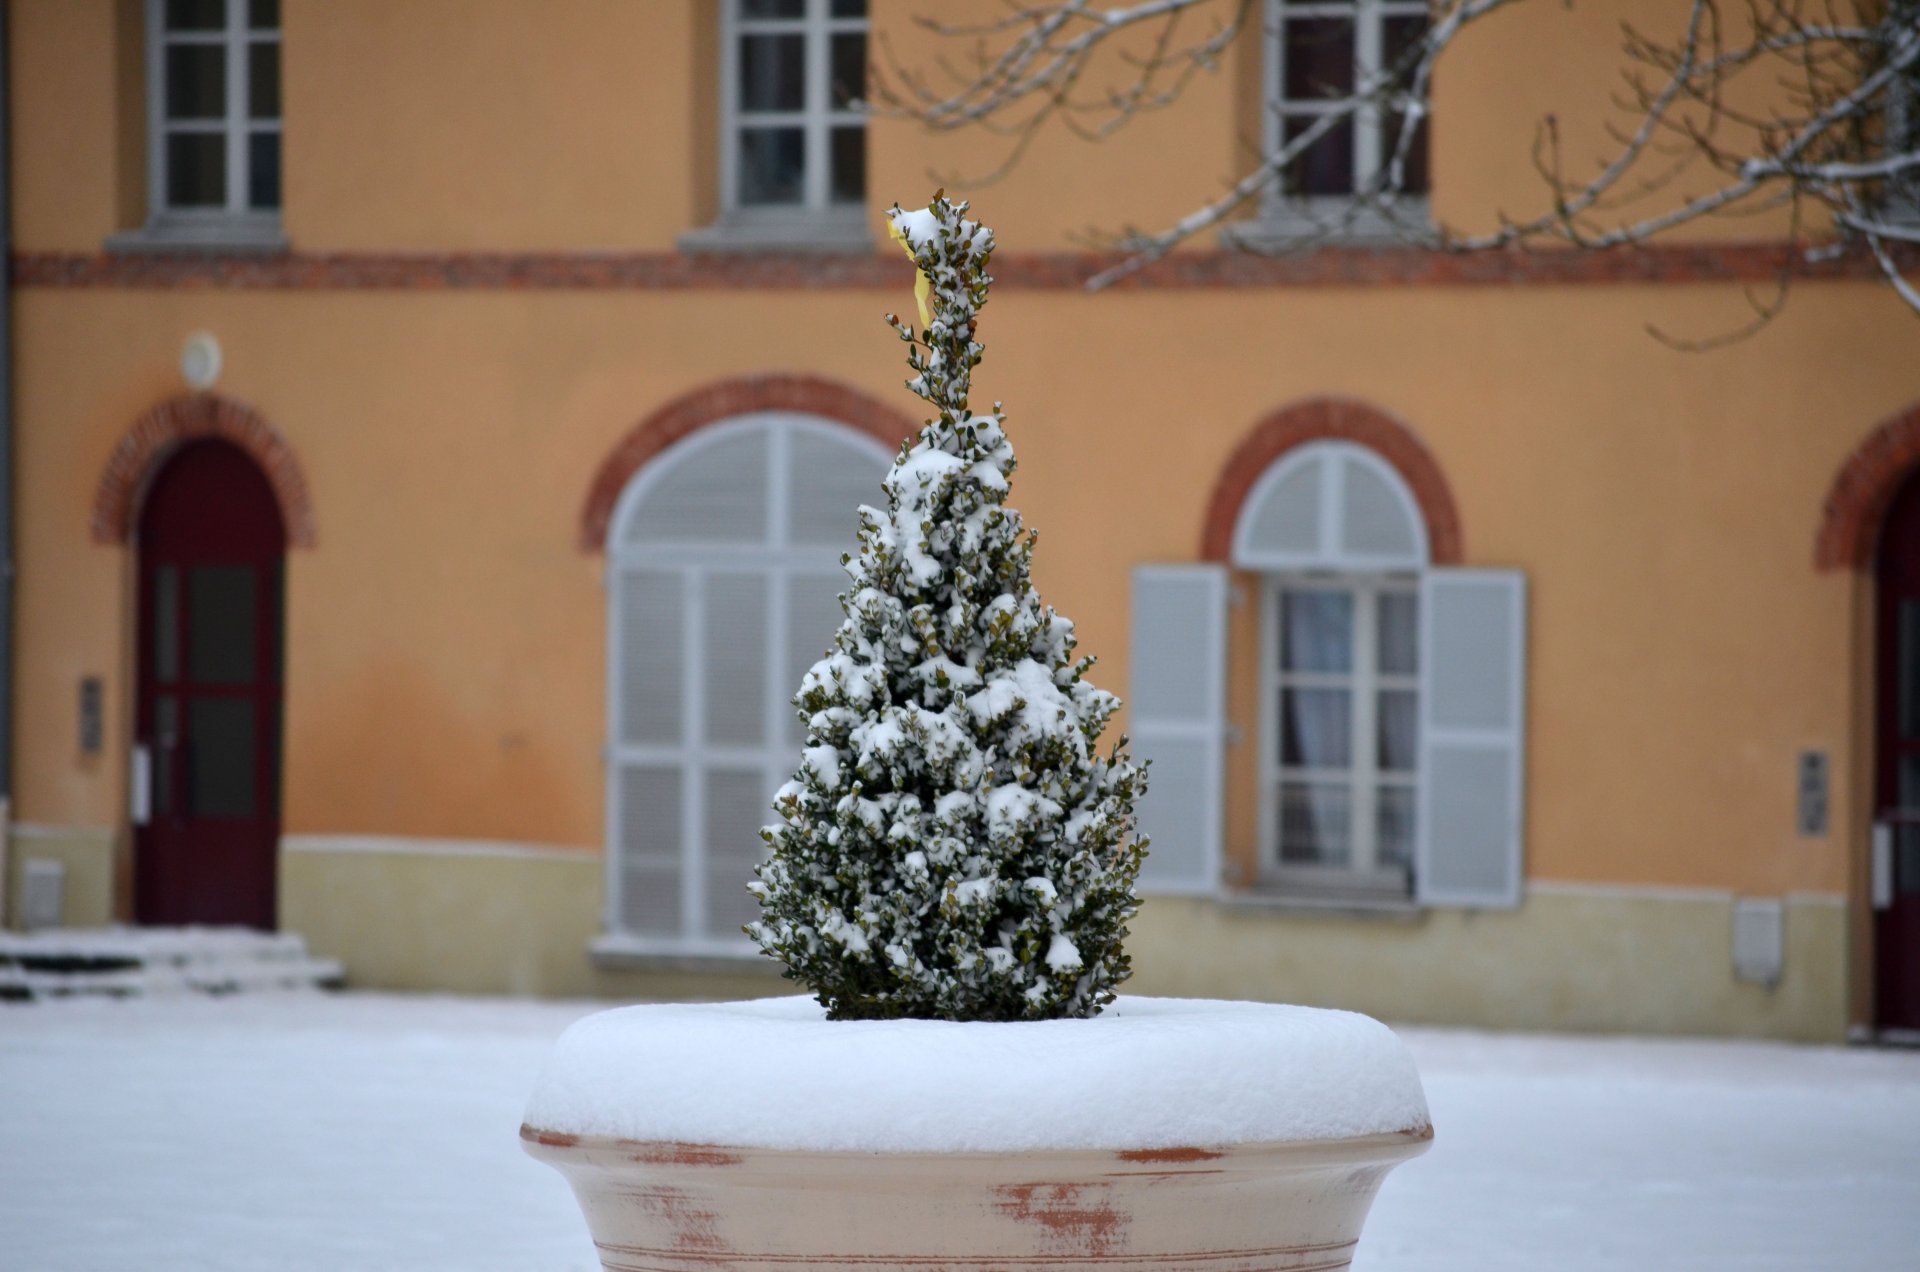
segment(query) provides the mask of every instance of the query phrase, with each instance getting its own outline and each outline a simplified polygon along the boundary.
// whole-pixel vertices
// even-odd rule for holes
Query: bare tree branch
[[[1782,310],[1794,270],[1858,249],[1870,254],[1897,296],[1920,315],[1920,290],[1908,277],[1920,239],[1920,0],[1690,0],[1676,28],[1653,33],[1622,26],[1623,70],[1611,151],[1585,172],[1568,163],[1557,119],[1542,119],[1531,156],[1547,197],[1547,210],[1518,218],[1498,213],[1493,230],[1462,234],[1430,221],[1419,190],[1410,190],[1435,65],[1468,27],[1523,0],[1432,0],[1424,32],[1383,64],[1358,67],[1345,94],[1292,103],[1289,128],[1274,127],[1244,172],[1168,226],[1103,232],[1098,240],[1123,256],[1088,285],[1107,287],[1203,233],[1219,230],[1250,251],[1293,252],[1349,237],[1356,228],[1439,250],[1478,253],[1548,240],[1591,252],[1631,246],[1707,218],[1787,212],[1796,249],[1769,299],[1753,299],[1756,329]],[[975,45],[970,69],[942,68],[949,82],[937,90],[888,50],[874,72],[876,109],[941,130],[982,127],[1012,138],[1010,152],[989,179],[1016,164],[1037,135],[1054,123],[1096,141],[1175,101],[1199,74],[1212,73],[1256,16],[1254,0],[1144,0],[1134,3],[1008,1],[1004,14],[972,26],[919,20],[934,35]],[[1372,172],[1357,172],[1350,198],[1306,201],[1289,197],[1317,143],[1340,130],[1380,126],[1393,125]],[[1669,191],[1689,171],[1711,174],[1705,190],[1675,200]],[[1120,78],[1092,91],[1096,78]]]

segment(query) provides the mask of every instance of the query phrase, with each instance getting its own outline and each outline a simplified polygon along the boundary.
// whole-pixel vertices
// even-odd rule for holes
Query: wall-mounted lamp
[[[217,380],[222,368],[222,351],[219,341],[212,333],[201,331],[188,336],[182,348],[180,365],[183,378],[192,389],[204,391],[211,388]]]

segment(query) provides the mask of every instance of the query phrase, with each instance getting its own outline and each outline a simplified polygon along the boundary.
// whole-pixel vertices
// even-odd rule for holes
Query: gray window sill
[[[678,248],[685,253],[764,253],[872,254],[877,244],[863,208],[846,212],[814,213],[799,210],[789,213],[754,212],[725,214],[713,224],[683,233],[678,240]]]
[[[118,254],[166,253],[222,253],[283,254],[291,249],[277,216],[237,216],[169,219],[156,219],[139,228],[110,236],[104,244],[106,252]]]
[[[757,947],[743,943],[739,946],[696,948],[677,947],[669,942],[651,942],[621,934],[606,934],[595,939],[589,946],[589,957],[593,966],[601,970],[708,973],[764,976],[770,979],[779,979],[783,970],[779,963],[761,953]]]
[[[1425,197],[1407,197],[1396,203],[1392,218],[1373,208],[1353,209],[1348,202],[1334,197],[1268,201],[1254,218],[1223,226],[1219,236],[1223,247],[1267,254],[1328,245],[1374,247],[1405,245],[1432,231],[1430,205]]]
[[[1353,892],[1281,890],[1270,885],[1222,892],[1217,898],[1219,905],[1230,910],[1294,915],[1306,917],[1380,920],[1414,923],[1424,920],[1427,910],[1408,896]]]

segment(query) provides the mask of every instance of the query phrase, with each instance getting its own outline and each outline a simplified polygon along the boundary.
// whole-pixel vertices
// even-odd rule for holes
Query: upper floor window
[[[281,203],[282,114],[280,0],[148,0],[149,232],[157,236],[221,243],[253,233],[277,236]]]
[[[1396,67],[1424,37],[1429,25],[1428,0],[1268,0],[1267,143],[1269,154],[1310,132],[1382,73]],[[1368,102],[1327,128],[1294,160],[1269,202],[1269,215],[1306,211],[1330,223],[1357,198],[1381,194],[1404,126],[1404,112]],[[1429,190],[1428,123],[1423,117],[1416,125],[1403,159],[1401,196],[1424,197]],[[1348,228],[1368,228],[1349,220]]]
[[[867,188],[867,136],[860,106],[866,91],[868,56],[867,0],[727,0],[723,29],[720,179],[722,225],[694,237],[694,246],[860,246],[871,242],[864,216]]]

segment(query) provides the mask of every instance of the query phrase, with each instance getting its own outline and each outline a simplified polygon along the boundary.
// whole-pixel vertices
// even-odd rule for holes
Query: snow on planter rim
[[[829,1022],[810,996],[724,1003],[641,1005],[602,1012],[575,1023],[562,1035],[529,1101],[525,1123],[541,1131],[636,1140],[821,1151],[948,1152],[1053,1149],[1142,1149],[1339,1138],[1422,1129],[1429,1121],[1423,1090],[1410,1054],[1386,1026],[1356,1013],[1258,1003],[1122,997],[1094,1019],[1011,1023],[961,1023],[918,1020]]]

